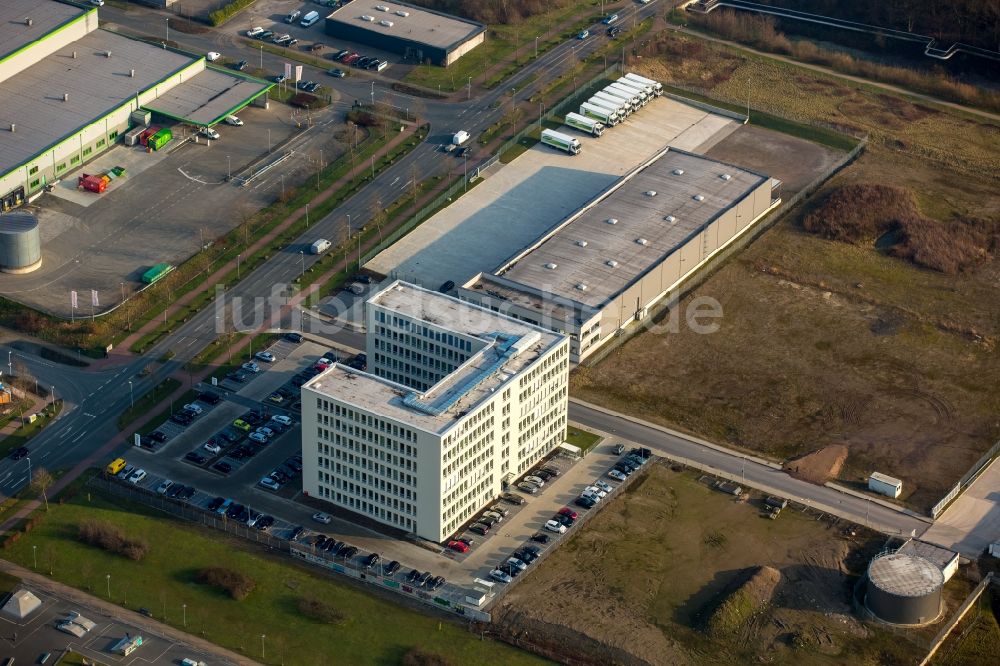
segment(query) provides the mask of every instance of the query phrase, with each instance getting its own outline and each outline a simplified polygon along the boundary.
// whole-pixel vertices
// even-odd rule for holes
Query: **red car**
[[[573,520],[576,520],[578,517],[578,513],[570,508],[568,507],[564,507],[557,512],[561,515],[567,516]]]
[[[461,553],[465,553],[469,550],[469,546],[467,544],[460,541],[453,540],[448,542],[447,547],[452,550]]]

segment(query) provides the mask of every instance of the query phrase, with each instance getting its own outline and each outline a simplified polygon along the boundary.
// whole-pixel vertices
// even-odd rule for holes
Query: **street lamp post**
[[[110,574],[106,574],[107,588],[107,593],[109,600],[111,596],[110,593],[110,580],[111,576]]]
[[[375,82],[374,79],[371,83],[371,103],[374,108],[374,88]]]
[[[133,410],[134,408],[134,399],[133,384],[132,380],[129,380],[128,382],[130,390],[130,406]]]
[[[182,618],[183,626],[186,627],[186,604],[182,604]]]
[[[52,397],[52,406],[53,410],[55,409],[56,397],[56,393],[54,385],[51,387]]]
[[[32,545],[33,559],[33,568],[37,570],[37,545]]]
[[[169,17],[166,17],[166,41],[169,42]]]
[[[260,48],[260,64],[259,68],[263,71],[263,46],[261,43]]]
[[[270,128],[267,129],[268,147],[268,153],[272,152],[271,151],[271,132]]]
[[[308,203],[306,203],[305,206],[305,220],[306,228],[308,228],[309,224],[309,212]]]
[[[31,482],[31,475],[32,477],[31,468],[31,463],[30,456],[26,456],[28,472],[27,480],[28,478],[28,484],[32,483]]]
[[[262,662],[264,659],[264,641],[266,637],[265,634],[261,634],[261,645],[262,647],[261,656]]]
[[[125,300],[125,296],[124,281],[120,283],[121,289],[121,293],[122,297],[121,299],[123,303]]]
[[[301,272],[300,277],[304,277],[304,251],[300,249],[301,267]]]
[[[241,255],[242,254],[238,253],[237,258],[237,273],[238,281],[240,278],[240,265]]]
[[[227,181],[232,179],[231,178],[231,156],[227,155]]]
[[[539,57],[538,56],[538,36],[536,36],[535,39],[535,58]]]
[[[10,349],[8,352],[8,367],[9,375],[13,376],[12,367],[12,352]]]
[[[471,99],[471,82],[472,78],[470,75],[468,78],[468,99],[472,100]]]

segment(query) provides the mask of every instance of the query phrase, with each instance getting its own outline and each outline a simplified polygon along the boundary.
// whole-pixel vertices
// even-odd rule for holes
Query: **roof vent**
[[[672,215],[668,215],[663,218],[667,222],[672,224],[676,222],[676,217]]]
[[[584,283],[577,283],[575,286],[576,289],[582,291],[587,291],[588,289],[588,285]]]
[[[64,93],[63,97],[63,101],[66,102],[70,101],[69,100],[69,93]]]
[[[25,18],[25,22],[26,26],[30,26],[29,27],[33,25],[33,19],[29,18]]]
[[[651,197],[655,197],[657,194],[657,192],[652,190],[648,190],[643,193],[646,196]]]
[[[731,180],[732,176],[730,174],[726,173],[725,173],[720,176],[723,180],[727,181]]]
[[[545,264],[544,263],[544,267],[549,270],[553,270],[557,268],[559,266],[555,263],[550,262]]]
[[[644,246],[648,245],[649,241],[647,239],[643,238],[638,238],[637,240],[636,238],[636,243],[641,245]]]
[[[368,22],[374,22],[375,18],[373,16],[367,15],[362,15],[361,20]]]
[[[588,241],[584,240],[577,240],[576,244],[581,247],[587,247],[588,245]]]
[[[606,220],[606,223],[612,225],[616,225],[619,221],[615,218],[610,218]]]
[[[395,14],[402,17],[407,17],[409,16],[409,12],[401,10],[396,10]]]
[[[14,123],[10,123],[10,132],[13,133],[15,132],[16,128],[16,124]]]
[[[135,71],[134,69],[130,69],[130,77],[133,78],[135,77]]]
[[[385,27],[389,27],[390,28],[394,25],[392,21],[386,20],[382,20],[378,22],[380,23],[379,24]]]
[[[110,58],[112,53],[110,50],[106,50],[105,53],[106,58]]]
[[[694,195],[693,199],[696,201],[700,202],[704,201],[705,197],[701,194],[696,194],[698,195]]]
[[[673,174],[679,176],[684,174],[684,170],[679,168],[673,170]]]
[[[379,11],[385,12],[389,11],[389,7],[384,5],[378,5],[374,8]]]
[[[618,262],[614,260],[608,260],[605,262],[608,267],[614,268],[618,266]]]
[[[73,51],[72,53],[72,57],[73,59],[77,59],[77,51]]]

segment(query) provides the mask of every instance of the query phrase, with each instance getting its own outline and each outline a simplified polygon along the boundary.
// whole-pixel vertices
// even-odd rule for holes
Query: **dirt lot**
[[[853,576],[882,544],[881,538],[850,537],[845,527],[806,516],[789,507],[774,521],[762,517],[756,500],[740,501],[711,488],[692,473],[674,471],[656,463],[645,477],[614,502],[528,576],[493,611],[503,629],[535,643],[574,647],[574,663],[667,664],[770,663],[823,664],[860,663],[914,663],[922,648],[891,637],[876,626],[860,622],[851,614],[850,597]],[[721,623],[720,606],[730,613],[742,592],[765,600],[755,608],[749,606]],[[760,575],[733,594],[757,567],[765,567]]]
[[[825,241],[802,230],[800,221],[808,205],[783,220],[699,287],[694,295],[714,296],[724,306],[719,333],[697,336],[684,328],[677,334],[637,336],[598,365],[575,373],[571,389],[579,397],[782,460],[839,443],[850,451],[839,477],[858,485],[875,470],[904,479],[904,500],[920,510],[929,508],[1000,435],[1000,399],[993,379],[1000,371],[995,345],[1000,341],[1000,308],[996,308],[1000,262],[988,256],[972,270],[951,277],[889,257],[875,247]],[[871,149],[830,183],[887,182],[913,190],[921,213],[945,224],[963,216],[1000,216],[1000,132],[993,126],[810,75],[785,65],[742,60],[730,53],[699,46],[697,64],[682,56],[670,70],[649,68],[724,99],[739,100],[748,74],[757,77],[761,89],[784,91],[765,100],[772,109],[801,120],[816,120],[871,133]],[[797,169],[797,160],[786,160],[784,170]],[[724,141],[716,155],[740,163],[723,152]],[[716,64],[717,77],[706,74]]]

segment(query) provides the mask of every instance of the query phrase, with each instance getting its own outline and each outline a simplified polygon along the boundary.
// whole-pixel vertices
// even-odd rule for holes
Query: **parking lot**
[[[124,295],[142,287],[141,274],[161,261],[177,265],[278,198],[284,187],[290,188],[313,173],[322,158],[324,165],[337,158],[343,150],[336,130],[345,127],[342,109],[331,107],[306,117],[286,105],[270,102],[270,108],[249,107],[238,113],[244,126],[219,125],[219,141],[194,140],[194,128],[174,123],[156,123],[173,129],[174,138],[163,150],[147,153],[144,148],[118,145],[69,175],[28,208],[40,218],[43,264],[37,271],[26,275],[0,274],[0,294],[48,312],[70,317],[69,290],[99,292],[98,312],[119,302]],[[125,176],[115,179],[104,195],[79,191],[75,185],[81,173],[101,173],[117,166],[125,167]],[[243,187],[233,182],[288,154],[281,163]]]
[[[148,631],[108,614],[102,609],[76,604],[68,600],[53,596],[30,584],[23,586],[43,602],[36,610],[20,620],[0,613],[0,655],[23,664],[40,663],[41,655],[51,654],[46,663],[53,664],[65,650],[72,650],[98,663],[127,665],[132,663],[179,664],[184,658],[198,662],[219,662],[214,657],[199,652],[191,647]],[[76,636],[56,628],[73,611],[96,625],[84,633],[81,628],[89,623],[83,622],[72,628],[83,635]],[[142,636],[142,644],[128,655],[115,654],[111,648],[127,635],[133,637]]]

